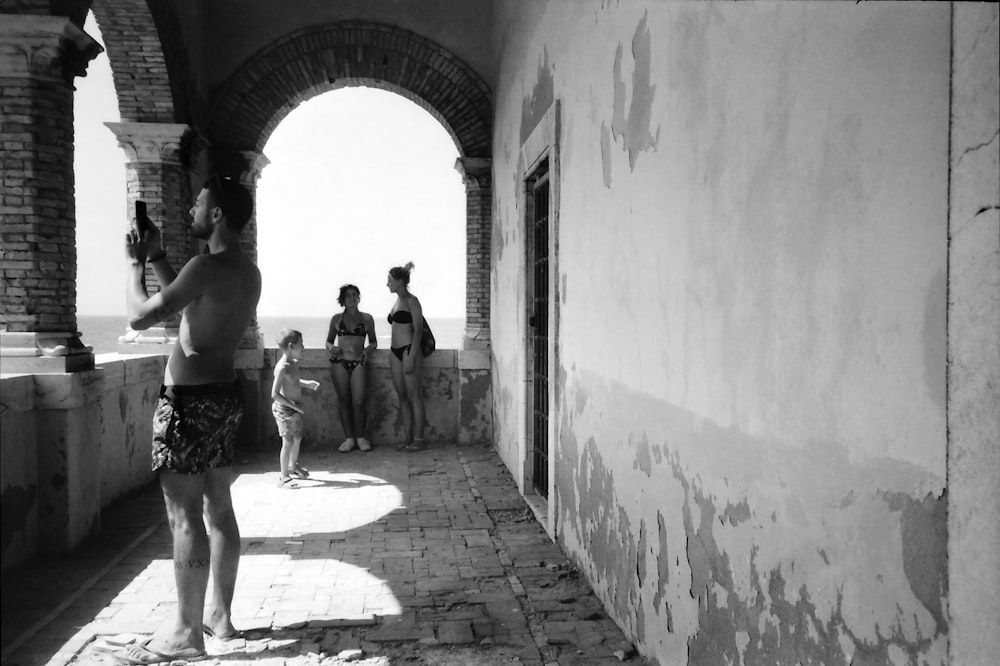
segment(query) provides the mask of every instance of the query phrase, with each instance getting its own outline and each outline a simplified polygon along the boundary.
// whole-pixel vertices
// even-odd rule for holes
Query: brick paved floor
[[[608,617],[585,581],[550,540],[519,494],[509,473],[490,447],[444,444],[413,454],[384,447],[366,453],[304,452],[303,461],[313,474],[293,490],[277,488],[276,454],[243,453],[232,490],[244,544],[233,611],[235,626],[248,631],[242,640],[208,640],[209,664],[340,664],[360,649],[357,664],[387,666],[398,664],[559,666],[642,663],[615,623]],[[102,534],[68,558],[38,560],[4,574],[2,610],[3,663],[13,666],[114,663],[108,651],[115,643],[153,632],[176,608],[168,531],[156,486],[117,502],[102,515]]]

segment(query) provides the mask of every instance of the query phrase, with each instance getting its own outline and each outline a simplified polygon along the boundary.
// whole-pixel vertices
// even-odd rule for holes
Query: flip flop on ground
[[[115,660],[122,664],[145,665],[178,662],[194,662],[203,660],[207,658],[207,652],[193,648],[184,649],[175,653],[165,653],[152,649],[149,645],[154,638],[149,638],[141,642],[130,645],[121,653],[115,655]]]

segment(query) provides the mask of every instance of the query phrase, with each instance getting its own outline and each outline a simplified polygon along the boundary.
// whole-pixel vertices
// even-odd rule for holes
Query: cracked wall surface
[[[553,493],[549,499],[557,540],[583,570],[611,613],[644,654],[664,664],[945,663],[948,658],[948,540],[945,419],[947,350],[950,6],[942,3],[911,5],[596,2],[496,3],[497,54],[492,302],[493,319],[494,421],[498,451],[520,480],[526,446],[525,221],[518,190],[525,175],[520,152],[549,99],[559,103],[558,305]]]
[[[1000,77],[997,72],[1000,61],[1000,11],[996,4],[956,3],[953,9],[952,107],[949,272],[949,379],[948,383],[949,479],[949,562],[952,593],[948,609],[953,628],[950,654],[952,663],[990,663],[1000,651],[1000,565],[1000,492],[1000,370]]]

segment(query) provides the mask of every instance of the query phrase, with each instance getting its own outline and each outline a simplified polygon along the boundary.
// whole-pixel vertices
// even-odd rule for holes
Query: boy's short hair
[[[277,344],[280,349],[285,349],[292,344],[296,342],[302,342],[303,338],[302,333],[294,329],[288,328],[280,331],[277,337]]]

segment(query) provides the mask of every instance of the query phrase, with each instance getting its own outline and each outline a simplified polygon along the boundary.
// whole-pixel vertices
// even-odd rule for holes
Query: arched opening
[[[385,288],[387,269],[413,260],[415,267],[411,287],[420,298],[441,348],[460,348],[465,325],[466,269],[466,190],[454,166],[458,153],[451,136],[436,118],[416,104],[394,92],[359,86],[339,89],[313,97],[286,116],[269,137],[263,151],[269,162],[257,184],[258,261],[264,276],[264,288],[257,315],[266,346],[271,346],[279,329],[290,326],[302,330],[307,347],[323,348],[328,319],[342,308],[336,301],[340,284],[355,283],[362,292],[362,310],[374,315],[381,348],[388,348],[389,327],[384,318],[395,298]]]
[[[124,301],[121,297],[125,276],[126,265],[122,258],[123,235],[126,227],[125,157],[114,135],[103,123],[121,120],[109,59],[106,52],[97,56],[88,66],[87,75],[74,80],[74,155],[77,261],[77,319],[84,341],[99,353],[114,351],[125,326]],[[87,17],[84,30],[103,45],[104,41],[92,12]]]

